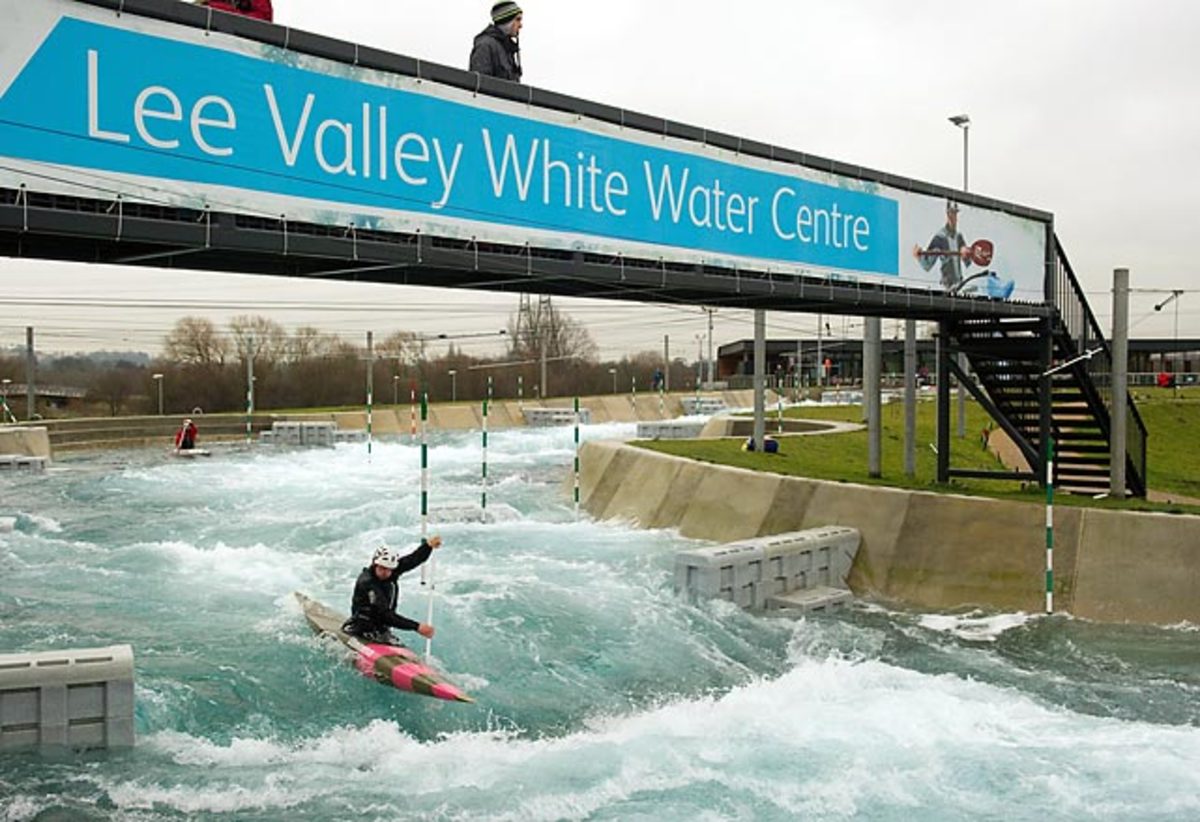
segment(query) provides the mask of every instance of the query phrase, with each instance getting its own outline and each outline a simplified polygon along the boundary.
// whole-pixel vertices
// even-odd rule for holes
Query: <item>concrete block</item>
[[[300,429],[300,444],[306,446],[332,446],[334,442],[334,435],[337,427],[335,423],[331,422],[303,421],[299,423]]]
[[[851,596],[844,584],[859,544],[858,532],[849,528],[820,528],[807,531],[738,541],[722,545],[678,552],[675,559],[675,585],[677,591],[704,598],[723,598],[748,609],[759,610],[771,607],[810,610],[829,607],[832,600],[841,601]],[[793,604],[770,605],[770,600],[790,596],[796,592],[816,589],[830,591],[836,588],[844,594],[804,598]]]
[[[765,610],[779,612],[783,615],[793,614],[798,615],[825,612],[843,609],[853,601],[853,596],[850,590],[819,586],[818,587],[790,592],[782,595],[768,597]]]
[[[558,408],[538,408],[526,407],[523,412],[526,425],[537,427],[574,425],[576,420],[574,409]],[[581,425],[591,424],[591,414],[589,409],[581,408],[579,412],[579,421]]]
[[[679,403],[685,416],[720,414],[727,411],[729,407],[724,398],[707,396],[680,397]]]
[[[656,421],[638,423],[637,434],[638,438],[659,439],[689,439],[698,437],[704,426],[703,422]]]
[[[738,542],[713,547],[679,552],[675,559],[675,590],[697,597],[725,599],[747,609],[761,608],[760,599],[763,592],[762,582],[765,557],[761,546],[753,542]]]
[[[129,645],[102,648],[23,654],[0,655],[0,750],[27,746],[107,747],[128,747],[134,745],[133,704],[133,652]]]

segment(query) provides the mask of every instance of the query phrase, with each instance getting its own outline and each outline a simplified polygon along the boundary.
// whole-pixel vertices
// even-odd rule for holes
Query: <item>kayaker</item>
[[[176,450],[191,450],[195,448],[196,443],[198,436],[198,429],[191,418],[184,419],[181,427],[175,436],[175,446]]]
[[[415,631],[425,638],[433,638],[434,626],[410,619],[396,612],[400,597],[399,576],[423,564],[442,543],[441,537],[436,535],[424,541],[411,553],[401,556],[397,550],[386,545],[377,548],[368,567],[363,568],[356,581],[352,599],[351,615],[342,628],[349,634],[373,642],[396,644],[388,629]]]

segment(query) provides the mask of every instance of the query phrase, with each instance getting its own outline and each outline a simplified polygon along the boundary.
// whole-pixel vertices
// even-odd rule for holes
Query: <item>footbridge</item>
[[[1108,389],[1109,348],[1054,230],[1053,215],[1043,211],[572,97],[184,3],[138,0],[0,0],[8,24],[0,37],[0,254],[19,257],[707,306],[916,319],[939,323],[941,372],[955,374],[1017,444],[1042,482],[1048,443],[1059,443],[1058,479],[1084,491],[1106,487],[1112,419],[1128,417],[1127,478],[1134,493],[1145,493],[1145,429],[1132,402],[1115,410]],[[950,478],[949,397],[943,387],[939,477]]]

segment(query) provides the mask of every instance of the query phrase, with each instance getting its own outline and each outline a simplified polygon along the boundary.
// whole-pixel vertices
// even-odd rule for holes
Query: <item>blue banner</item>
[[[873,192],[869,183],[846,179],[843,187],[615,137],[436,96],[364,82],[361,70],[338,66],[343,76],[300,67],[294,53],[262,47],[263,57],[69,18],[62,18],[0,99],[0,155],[62,166],[286,196],[316,203],[338,203],[370,222],[392,212],[479,225],[557,233],[878,275],[899,275],[899,212],[896,200]]]

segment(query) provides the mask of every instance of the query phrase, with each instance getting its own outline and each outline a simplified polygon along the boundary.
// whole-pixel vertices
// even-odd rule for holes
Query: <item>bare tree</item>
[[[425,340],[413,332],[403,331],[397,331],[388,336],[383,342],[377,345],[376,353],[379,358],[393,360],[400,364],[407,365],[415,365],[426,357],[426,345]]]
[[[234,342],[235,351],[243,361],[253,359],[256,364],[274,365],[283,360],[288,353],[289,343],[287,333],[279,323],[262,316],[238,315],[231,320],[229,326]]]
[[[511,355],[519,359],[540,359],[543,355],[548,359],[576,358],[585,361],[593,361],[597,355],[597,348],[588,331],[580,322],[560,311],[549,300],[538,305],[538,310],[521,322],[516,314],[510,317],[507,328]]]
[[[164,345],[166,358],[187,365],[222,366],[229,352],[228,342],[220,336],[215,325],[209,319],[198,317],[186,317],[179,320],[167,337]]]

